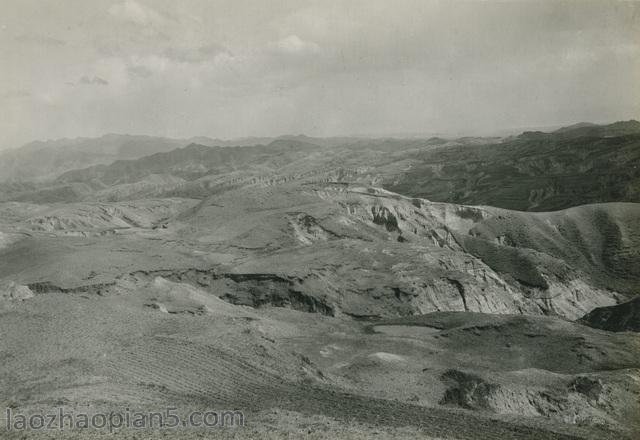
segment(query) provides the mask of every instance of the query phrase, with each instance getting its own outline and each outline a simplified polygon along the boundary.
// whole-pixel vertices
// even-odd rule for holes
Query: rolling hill
[[[27,413],[52,406],[107,413],[121,408],[178,406],[186,411],[208,407],[242,409],[252,424],[242,430],[220,431],[220,437],[237,439],[297,435],[447,439],[527,439],[631,439],[639,437],[640,354],[634,327],[640,272],[640,205],[633,194],[638,135],[632,122],[607,126],[581,124],[551,133],[526,133],[512,138],[388,139],[281,137],[260,145],[225,147],[191,144],[149,154],[68,170],[44,181],[5,182],[0,189],[0,405]],[[463,185],[466,204],[448,202],[450,189]],[[55,432],[50,438],[87,438],[84,431]],[[115,438],[156,437],[157,433],[121,431]],[[557,182],[556,192],[534,192],[550,178]],[[184,430],[180,438],[207,437],[207,431]],[[609,172],[611,188],[597,180]],[[563,208],[538,212],[546,205]],[[433,200],[416,195],[426,191]]]
[[[175,139],[151,136],[108,134],[97,138],[86,138],[64,139],[31,142],[19,148],[4,151],[0,152],[0,182],[8,182],[49,181],[68,171],[100,164],[108,164],[118,160],[134,159],[160,152],[166,152],[195,142],[211,146],[221,146],[254,145],[273,140],[268,138],[245,138],[229,141],[208,138],[202,136],[189,139]]]
[[[412,196],[455,203],[480,204],[526,211],[549,211],[583,204],[616,201],[638,202],[640,197],[640,124],[636,120],[601,126],[591,125],[565,128],[552,133],[529,132],[495,143],[473,148],[459,145],[416,153],[413,158],[418,162],[394,182],[386,185],[389,190]]]
[[[289,182],[322,182],[335,181],[377,186],[408,196],[443,202],[493,206],[522,211],[552,211],[585,204],[612,202],[640,202],[640,124],[635,120],[606,125],[578,124],[549,133],[529,132],[507,138],[413,139],[313,138],[303,136],[284,136],[260,145],[232,147],[191,144],[174,148],[178,141],[145,139],[125,155],[123,145],[136,144],[136,137],[122,137],[99,158],[90,152],[104,142],[103,138],[89,142],[93,147],[51,148],[39,153],[40,149],[24,148],[13,152],[26,155],[25,163],[12,159],[9,151],[3,164],[13,174],[25,176],[22,182],[0,183],[0,199],[27,202],[59,201],[64,202],[129,200],[144,197],[174,197],[205,198],[211,194],[249,184],[271,185]],[[48,180],[35,179],[34,170],[42,168],[50,173]],[[154,154],[132,157],[150,149],[160,150]],[[51,161],[64,164],[52,171]]]
[[[613,305],[632,297],[638,280],[638,204],[616,203],[583,206],[551,213],[524,213],[497,208],[448,204],[407,197],[378,188],[333,182],[304,184],[294,181],[270,185],[250,184],[197,199],[154,199],[38,205],[13,202],[0,204],[0,347],[4,361],[0,367],[0,402],[23,412],[58,403],[85,411],[117,411],[119,407],[151,407],[172,404],[188,410],[210,407],[243,409],[258,431],[268,419],[274,431],[307,432],[308,423],[324,432],[346,433],[353,422],[364,430],[429,438],[476,439],[478,427],[495,439],[632,439],[637,434],[638,342],[632,334],[615,335],[571,322],[597,307]],[[260,433],[234,430],[234,438],[251,438]],[[59,438],[82,438],[67,430]]]

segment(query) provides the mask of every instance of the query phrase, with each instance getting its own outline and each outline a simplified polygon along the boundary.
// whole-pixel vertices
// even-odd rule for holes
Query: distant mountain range
[[[110,185],[136,182],[143,178],[153,174],[169,174],[189,180],[211,174],[224,174],[231,171],[247,169],[256,164],[266,165],[273,162],[291,161],[302,153],[317,149],[317,145],[297,140],[277,139],[266,145],[235,147],[213,147],[192,143],[183,148],[158,153],[135,160],[119,160],[107,165],[98,165],[82,169],[66,172],[56,179],[57,183],[87,182],[98,181],[104,185]]]
[[[322,181],[335,181],[379,186],[404,195],[437,201],[494,206],[511,209],[541,211],[561,209],[582,204],[617,201],[640,201],[640,122],[631,120],[605,125],[580,123],[548,133],[532,131],[505,138],[414,139],[316,138],[301,135],[272,138],[246,138],[231,142],[207,138],[171,139],[144,136],[108,135],[98,138],[37,142],[0,154],[0,200],[32,201],[36,202],[94,200],[108,201],[149,197],[174,196],[200,198],[239,185],[275,185],[298,180],[300,184]]]
[[[453,145],[448,147],[418,152],[412,156],[418,162],[387,187],[392,191],[437,201],[498,206],[511,209],[544,211],[561,209],[582,204],[615,201],[640,201],[640,121],[625,121],[607,125],[579,124],[549,133],[529,132],[475,148],[470,148],[466,145]]]
[[[50,180],[67,171],[102,164],[108,164],[118,160],[134,159],[160,152],[165,152],[194,143],[211,146],[235,146],[254,145],[272,141],[272,138],[241,138],[230,141],[203,137],[196,137],[188,139],[176,139],[160,137],[136,135],[107,134],[98,138],[86,138],[64,139],[45,141],[35,141],[18,148],[0,152],[0,181],[39,181]]]

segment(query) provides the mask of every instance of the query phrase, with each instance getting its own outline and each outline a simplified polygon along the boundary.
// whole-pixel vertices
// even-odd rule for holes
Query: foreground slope
[[[265,181],[259,179],[228,187],[201,199],[174,198],[44,205],[14,202],[0,204],[0,370],[0,404],[26,412],[63,405],[78,411],[112,411],[121,408],[244,409],[251,424],[246,431],[222,432],[231,438],[325,432],[346,437],[357,427],[368,435],[379,431],[391,436],[458,439],[575,439],[634,438],[637,433],[640,346],[634,334],[613,334],[570,322],[597,307],[614,305],[632,296],[637,285],[640,205],[630,203],[586,205],[556,212],[527,213],[483,206],[455,205],[405,197],[379,188],[335,182]],[[212,433],[188,431],[174,435],[198,437]],[[83,432],[64,432],[68,438],[82,438]],[[135,433],[121,432],[121,438],[133,438]]]
[[[178,407],[181,413],[193,410],[240,409],[245,412],[248,427],[210,432],[187,429],[161,432],[157,436],[250,438],[258,432],[280,438],[287,435],[331,432],[344,436],[352,430],[427,438],[466,439],[579,439],[632,438],[636,406],[629,406],[637,392],[638,345],[625,334],[609,340],[596,330],[580,333],[584,327],[555,319],[470,314],[425,316],[419,321],[381,321],[371,324],[345,318],[327,317],[275,308],[256,309],[227,303],[201,289],[157,277],[144,282],[124,278],[108,293],[43,292],[27,300],[2,300],[0,317],[2,365],[0,402],[17,412],[30,413],[62,405],[69,411],[88,413]],[[102,434],[95,431],[55,431],[56,438],[88,438]],[[42,438],[42,432],[17,432],[13,438]],[[114,438],[134,438],[142,432],[122,430]],[[517,406],[508,406],[510,396],[521,396]],[[540,349],[552,345],[545,359],[540,356]],[[504,363],[504,359],[520,359],[520,363]],[[601,353],[592,359],[595,344]]]

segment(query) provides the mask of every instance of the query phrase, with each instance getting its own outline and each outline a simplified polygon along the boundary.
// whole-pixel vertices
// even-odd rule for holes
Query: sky
[[[372,0],[253,0],[2,0],[0,19],[0,149],[16,147],[33,140],[124,133],[177,137],[208,136],[222,138],[303,134],[316,136],[359,135],[377,136],[420,133],[482,134],[514,127],[555,126],[583,121],[602,122],[640,118],[640,3],[575,1],[501,2],[486,1]]]

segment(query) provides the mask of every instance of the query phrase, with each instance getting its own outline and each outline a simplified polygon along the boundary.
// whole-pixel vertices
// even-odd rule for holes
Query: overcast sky
[[[113,132],[185,137],[200,135],[225,138],[255,135],[304,134],[315,135],[426,133],[445,132],[486,133],[504,128],[553,125],[585,121],[610,121],[640,117],[640,3],[598,2],[482,2],[371,0],[316,1],[176,0],[1,0],[0,23],[0,148],[13,147],[35,139],[100,135]]]

